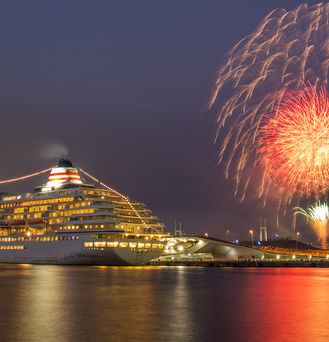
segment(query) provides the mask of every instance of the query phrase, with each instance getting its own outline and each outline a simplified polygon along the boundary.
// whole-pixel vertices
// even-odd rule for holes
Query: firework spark
[[[250,172],[257,164],[259,157],[256,152],[258,148],[258,141],[266,113],[273,113],[274,109],[280,106],[283,98],[292,91],[304,89],[305,84],[309,83],[318,89],[328,84],[329,53],[329,43],[327,38],[329,34],[329,4],[318,4],[311,7],[304,4],[293,10],[274,10],[265,17],[253,33],[240,41],[230,52],[224,65],[219,70],[213,94],[210,101],[210,108],[218,103],[221,107],[217,121],[218,125],[217,139],[220,144],[219,155],[219,160],[225,167],[225,177],[233,176],[235,183],[235,193],[244,197],[250,178],[256,172]],[[264,171],[263,177],[257,174],[257,178],[261,180],[259,184],[258,196],[266,200],[271,184]],[[315,179],[310,189],[315,190]],[[290,200],[288,195],[285,202]]]
[[[319,200],[318,203],[310,207],[306,211],[302,208],[298,207],[294,208],[294,215],[300,214],[307,218],[307,221],[310,221],[312,227],[321,242],[322,246],[326,246],[328,234],[329,212],[329,208],[327,203],[321,203]]]
[[[266,176],[273,180],[283,189],[300,196],[304,195],[317,197],[322,194],[325,194],[329,185],[329,99],[324,89],[317,91],[314,87],[309,87],[304,91],[300,91],[291,95],[284,99],[279,107],[275,110],[274,114],[267,117],[264,124],[260,129],[260,134],[258,141],[259,145],[258,152],[261,157],[260,162],[264,167]]]

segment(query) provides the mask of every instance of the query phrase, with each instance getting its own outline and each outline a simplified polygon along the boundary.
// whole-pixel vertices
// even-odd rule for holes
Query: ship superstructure
[[[165,246],[167,235],[164,231],[164,226],[160,221],[143,203],[131,199],[102,183],[98,184],[90,184],[82,180],[78,169],[74,167],[70,161],[62,159],[57,166],[51,169],[48,181],[45,185],[39,186],[31,193],[15,195],[1,195],[0,200],[0,262],[33,263],[78,264],[113,265],[136,265],[143,264],[161,254]],[[83,173],[96,181],[94,177],[85,172]]]

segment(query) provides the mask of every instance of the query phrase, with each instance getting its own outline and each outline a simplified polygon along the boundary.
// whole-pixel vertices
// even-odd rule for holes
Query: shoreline
[[[290,261],[286,260],[279,261],[253,260],[234,260],[230,261],[226,260],[208,260],[206,261],[154,261],[147,264],[147,265],[152,266],[176,266],[209,267],[238,267],[242,268],[253,267],[266,267],[279,268],[290,267],[299,268],[303,267],[308,268],[329,268],[329,260],[300,260],[298,261],[294,260]]]

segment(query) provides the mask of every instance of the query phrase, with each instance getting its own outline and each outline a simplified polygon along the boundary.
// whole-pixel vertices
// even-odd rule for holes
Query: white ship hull
[[[76,240],[58,241],[36,241],[0,242],[0,263],[16,263],[39,264],[59,264],[82,265],[105,265],[112,266],[135,265],[142,265],[159,256],[162,252],[163,248],[153,248],[145,249],[141,248],[119,247],[84,247],[85,243],[109,243],[112,241],[106,239],[102,240],[100,239],[94,240],[90,237],[80,236],[75,236]],[[129,243],[138,243],[139,240],[130,240]],[[127,240],[116,240],[117,243],[123,242],[127,242]],[[154,243],[159,241],[150,241]]]

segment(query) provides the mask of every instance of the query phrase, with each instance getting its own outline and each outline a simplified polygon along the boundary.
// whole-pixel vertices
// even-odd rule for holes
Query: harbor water
[[[0,265],[0,323],[1,341],[169,341],[319,341],[329,341],[328,321],[329,313],[329,270],[316,268],[213,268],[191,267],[92,267],[17,265]]]

